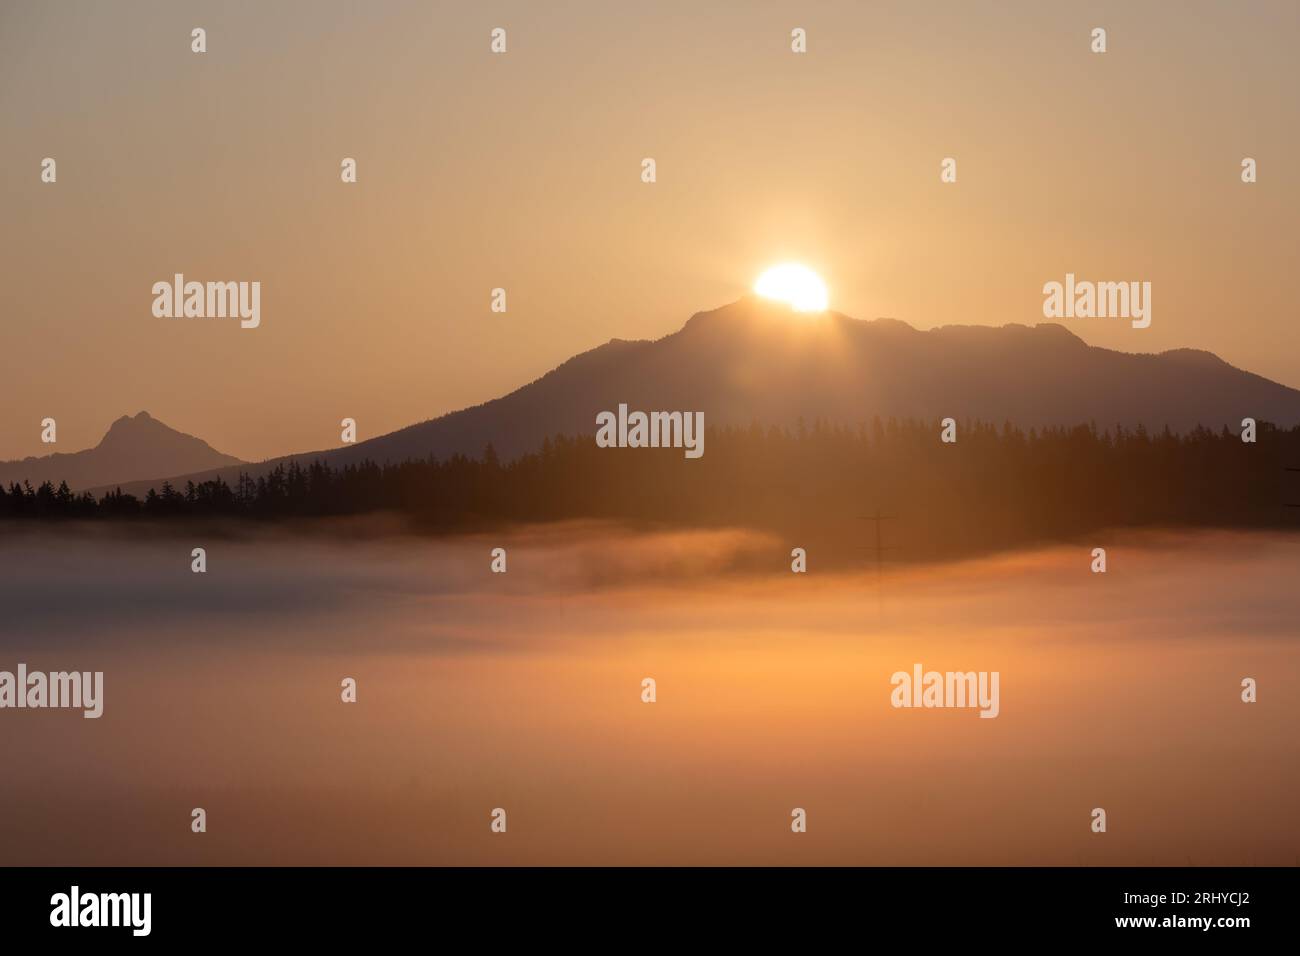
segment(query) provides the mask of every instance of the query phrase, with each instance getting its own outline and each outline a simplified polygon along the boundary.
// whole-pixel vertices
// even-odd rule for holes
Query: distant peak
[[[124,415],[114,421],[101,440],[100,446],[127,447],[144,447],[160,440],[169,440],[176,437],[187,437],[171,428],[145,411],[141,411],[134,416]]]
[[[129,429],[133,426],[153,424],[161,424],[158,420],[153,418],[147,411],[140,411],[135,416],[124,415],[115,420],[111,425],[109,431],[111,433],[116,430]]]

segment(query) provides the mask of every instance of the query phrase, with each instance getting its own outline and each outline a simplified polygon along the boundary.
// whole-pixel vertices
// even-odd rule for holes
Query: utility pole
[[[1300,503],[1289,503],[1283,502],[1283,509],[1290,508],[1300,508]],[[1300,468],[1285,467],[1283,471],[1296,473],[1300,473]]]
[[[874,522],[875,544],[873,549],[876,557],[878,609],[878,614],[883,614],[883,586],[882,582],[883,566],[883,555],[886,550],[897,550],[895,546],[882,546],[881,527],[883,521],[897,519],[895,515],[882,514],[878,508],[873,515],[864,515],[858,516],[859,520],[869,520]]]

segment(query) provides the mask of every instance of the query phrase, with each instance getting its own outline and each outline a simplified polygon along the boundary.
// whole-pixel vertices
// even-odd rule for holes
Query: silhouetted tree
[[[1022,430],[1008,423],[962,422],[956,446],[939,443],[937,422],[874,420],[868,428],[835,426],[820,420],[791,429],[756,426],[708,430],[705,457],[688,461],[679,449],[599,449],[590,437],[550,436],[537,452],[503,464],[490,444],[479,461],[458,455],[381,466],[369,460],[332,469],[321,461],[280,465],[255,479],[241,472],[233,489],[221,479],[186,483],[183,494],[165,482],[141,501],[116,489],[98,498],[48,483],[0,488],[0,516],[13,519],[237,517],[260,520],[395,511],[435,529],[474,529],[509,522],[596,518],[693,526],[747,526],[767,529],[847,555],[856,552],[862,530],[855,517],[865,508],[880,507],[900,516],[895,526],[909,557],[924,558],[1077,537],[1105,527],[1147,525],[1250,527],[1300,527],[1300,516],[1282,510],[1283,497],[1300,498],[1300,488],[1283,489],[1283,467],[1300,465],[1300,428],[1282,429],[1260,422],[1256,445],[1243,444],[1234,432],[1199,428],[1187,433],[1087,426]]]

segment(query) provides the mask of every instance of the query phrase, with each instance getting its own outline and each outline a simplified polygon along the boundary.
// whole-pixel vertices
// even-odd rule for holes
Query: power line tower
[[[878,604],[878,614],[883,614],[883,563],[885,551],[897,550],[898,546],[883,546],[881,531],[883,521],[896,519],[897,515],[883,514],[878,508],[873,515],[858,515],[859,520],[868,520],[874,522],[874,529],[875,543],[874,548],[864,549],[874,551],[876,559],[876,575]]]

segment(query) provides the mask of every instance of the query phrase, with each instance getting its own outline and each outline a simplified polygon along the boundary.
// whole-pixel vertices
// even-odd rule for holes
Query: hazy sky
[[[1088,342],[1136,352],[1198,346],[1281,382],[1300,387],[1295,296],[1300,5],[1293,2],[662,2],[33,2],[0,0],[0,382],[0,459],[89,447],[116,417],[142,410],[246,459],[339,445],[339,419],[356,417],[362,439],[500,395],[609,338],[661,337],[696,312],[737,299],[766,264],[798,259],[826,276],[833,308],[863,318],[893,316],[915,324],[1042,322],[1042,284],[1065,277],[1152,282],[1152,327],[1139,331],[1116,319],[1064,320]],[[151,285],[179,271],[190,279],[262,282],[261,327],[153,317]],[[58,420],[59,445],[40,444],[41,418]],[[359,183],[340,183],[341,158],[358,159]],[[489,53],[489,31],[508,29],[508,53]],[[958,159],[958,183],[939,183],[940,160]],[[1106,27],[1110,52],[1091,54],[1089,32]],[[1258,159],[1259,183],[1240,182],[1242,157]],[[509,312],[489,311],[491,288],[507,288]],[[790,52],[791,28],[807,29],[808,53]],[[205,27],[209,52],[190,52],[190,30]],[[58,183],[40,182],[42,158],[57,159]],[[656,158],[658,182],[640,182],[641,158]]]

